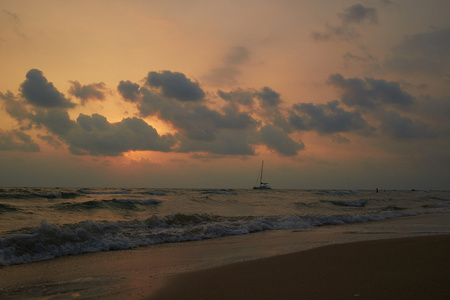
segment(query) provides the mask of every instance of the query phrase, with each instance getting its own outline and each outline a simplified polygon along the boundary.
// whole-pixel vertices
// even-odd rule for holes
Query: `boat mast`
[[[263,169],[264,161],[262,161],[261,171],[260,178],[260,185],[264,184],[262,180],[263,178]]]

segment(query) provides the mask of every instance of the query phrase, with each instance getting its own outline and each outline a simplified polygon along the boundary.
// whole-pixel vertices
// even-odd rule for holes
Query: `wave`
[[[202,191],[202,194],[214,194],[231,195],[237,195],[238,193],[232,190],[205,190],[207,191]]]
[[[60,225],[47,223],[44,219],[38,227],[30,231],[19,231],[0,238],[0,266],[26,263],[56,258],[62,256],[104,251],[119,250],[164,243],[172,243],[208,239],[225,236],[239,235],[268,230],[303,229],[326,225],[339,225],[349,223],[376,221],[405,216],[410,216],[422,214],[418,212],[409,212],[385,211],[378,214],[345,215],[292,215],[257,217],[226,217],[206,214],[202,215],[196,214],[189,215],[183,214],[177,214],[166,216],[155,216],[142,221],[120,221],[112,222],[84,221],[79,223]]]
[[[146,194],[150,195],[163,196],[167,194],[163,191],[160,191],[156,190],[158,191],[150,191],[140,192],[140,194]]]
[[[0,202],[0,214],[3,213],[7,212],[11,212],[21,210],[16,207],[12,205],[6,204],[1,204]]]
[[[67,199],[76,198],[80,196],[81,195],[75,192],[53,191],[39,191],[19,190],[17,191],[12,191],[4,192],[0,194],[0,199],[23,199],[40,198],[44,198],[51,199],[60,198]]]
[[[316,193],[319,194],[324,194],[339,195],[343,195],[356,194],[360,192],[357,190],[320,190]]]
[[[107,209],[111,208],[116,209],[122,209],[131,210],[139,208],[140,206],[155,205],[162,203],[162,201],[157,199],[113,199],[111,200],[94,200],[82,202],[75,202],[77,203],[70,202],[66,202],[54,205],[55,209],[67,211],[77,211],[99,209]]]
[[[367,204],[367,200],[363,199],[358,199],[360,200],[344,201],[325,200],[322,201],[324,202],[328,202],[333,204],[334,205],[338,206],[357,207],[363,207]]]
[[[85,190],[81,189],[83,190],[78,190],[79,193],[86,194],[102,195],[115,194],[130,194],[131,192],[127,190],[115,191],[99,191]]]

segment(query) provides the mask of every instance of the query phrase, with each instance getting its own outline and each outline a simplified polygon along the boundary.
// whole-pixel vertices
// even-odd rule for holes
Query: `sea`
[[[104,251],[114,251],[167,243],[178,243],[236,235],[245,235],[257,232],[275,230],[293,230],[376,221],[427,214],[450,214],[450,191],[400,190],[297,190],[280,189],[264,190],[240,189],[108,188],[0,188],[0,266],[14,265],[54,259],[59,257]]]

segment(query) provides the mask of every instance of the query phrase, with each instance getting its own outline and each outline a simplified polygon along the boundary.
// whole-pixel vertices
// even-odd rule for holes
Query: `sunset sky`
[[[0,1],[0,186],[15,186],[251,188],[255,184],[261,162],[265,161],[265,178],[273,188],[364,189],[450,189],[450,0],[382,0],[352,1],[310,0],[146,1],[24,1]]]

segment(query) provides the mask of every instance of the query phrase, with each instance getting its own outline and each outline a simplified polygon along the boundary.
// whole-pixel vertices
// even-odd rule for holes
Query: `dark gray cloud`
[[[323,135],[330,135],[338,133],[353,132],[365,136],[371,135],[374,131],[369,125],[362,117],[360,113],[356,111],[347,111],[340,107],[339,106],[339,102],[335,100],[324,104],[302,103],[293,105],[293,108],[290,112],[290,116],[289,118],[290,124],[299,130],[309,131],[313,130]]]
[[[240,130],[255,126],[256,122],[247,113],[241,112],[231,109],[226,109],[222,112],[211,109],[201,103],[185,103],[168,98],[146,89],[141,89],[143,93],[142,102],[138,104],[138,108],[142,116],[156,115],[162,120],[167,122],[185,134],[190,139],[204,141],[211,141],[216,139],[219,131],[223,129],[229,129]]]
[[[342,93],[341,98],[346,105],[363,109],[379,109],[385,106],[407,107],[414,102],[414,97],[402,90],[399,83],[395,82],[390,82],[380,79],[367,78],[363,79],[357,78],[350,78],[346,79],[340,74],[333,74],[328,78],[328,83],[340,89]]]
[[[60,109],[54,109],[44,110],[40,109],[36,110],[34,114],[30,114],[29,118],[38,128],[43,126],[50,132],[55,134],[59,136],[67,134],[71,130],[75,127],[75,122],[71,120],[69,115],[67,111]]]
[[[365,22],[374,23],[374,24],[378,23],[378,18],[376,9],[371,7],[366,7],[360,4],[356,4],[344,9],[343,13],[338,14],[342,20],[344,24],[349,24],[354,23],[359,24]]]
[[[166,135],[160,136],[154,128],[143,120],[135,117],[131,118],[124,118],[121,122],[113,123],[108,122],[106,118],[98,114],[89,115],[80,114],[76,122],[76,127],[61,137],[68,143],[70,151],[74,154],[80,155],[85,154],[94,155],[117,156],[129,151],[158,151],[167,152],[171,151],[171,147],[175,145],[175,140],[172,135]]]
[[[98,83],[94,83],[86,85],[82,85],[77,81],[69,81],[72,85],[70,89],[69,90],[69,94],[70,94],[80,99],[82,104],[89,100],[93,100],[97,99],[102,101],[105,100],[105,90],[106,92],[105,84],[102,82]]]
[[[4,131],[0,130],[0,151],[18,150],[28,152],[36,152],[40,151],[39,145],[32,141],[31,137],[23,132],[18,130]]]
[[[133,102],[136,101],[139,94],[139,88],[140,88],[139,84],[131,82],[132,81],[120,81],[119,85],[118,86],[118,91],[122,96],[125,100]]]
[[[0,99],[2,100],[4,109],[5,109],[8,114],[15,119],[20,122],[22,122],[28,119],[30,115],[30,113],[22,102],[18,100],[16,96],[15,95],[8,91],[6,94],[0,93]]]
[[[188,153],[192,152],[203,153],[207,153],[217,155],[256,155],[253,149],[254,143],[250,139],[257,137],[257,131],[252,129],[248,130],[242,130],[238,131],[234,130],[222,130],[217,133],[217,138],[212,141],[205,141],[189,139],[187,136],[179,135],[177,137],[180,142],[179,148],[176,150],[179,152]]]
[[[61,142],[74,154],[116,156],[129,151],[152,151],[194,153],[201,153],[205,155],[255,155],[255,148],[261,144],[283,156],[293,156],[306,147],[302,141],[293,139],[291,134],[295,132],[312,131],[328,136],[337,143],[350,143],[348,135],[353,134],[368,137],[376,134],[388,136],[398,140],[407,140],[444,137],[450,134],[449,126],[445,124],[444,129],[436,130],[442,123],[448,123],[444,113],[440,123],[429,119],[447,101],[427,98],[427,102],[415,98],[403,90],[400,83],[371,78],[346,78],[340,74],[331,75],[327,82],[341,90],[341,99],[322,104],[298,103],[290,107],[284,107],[279,93],[269,87],[258,89],[236,89],[229,91],[218,90],[217,96],[207,100],[201,87],[181,73],[166,71],[158,73],[151,71],[144,86],[128,81],[120,81],[118,91],[126,101],[133,103],[139,112],[139,117],[125,118],[119,122],[111,123],[101,114],[81,115],[75,120],[71,119],[66,106],[42,107],[31,103],[22,92],[23,97],[15,96],[10,92],[0,95],[4,109],[22,125],[22,131],[33,128],[45,130],[50,134],[39,138],[59,147]],[[169,125],[177,133],[161,135],[150,125],[143,120],[147,117],[155,117]],[[33,145],[26,135],[2,134],[2,145]],[[58,92],[38,71],[30,81],[36,76],[41,79],[40,86]],[[182,88],[172,86],[178,82],[185,84]],[[80,85],[74,83],[74,89],[79,90]],[[343,104],[353,109],[344,109]]]
[[[4,107],[11,117],[24,124],[30,124],[26,129],[23,125],[23,130],[34,128],[43,129],[52,134],[40,137],[51,145],[59,147],[61,142],[65,143],[73,154],[80,155],[95,155],[116,156],[128,151],[171,151],[176,142],[175,138],[171,134],[161,135],[150,125],[140,118],[125,118],[121,122],[111,123],[103,116],[96,114],[88,116],[81,113],[76,121],[71,120],[66,108],[54,107],[43,108],[32,105],[24,98],[15,97],[12,93],[0,94]],[[28,135],[18,131],[13,134],[3,135],[2,140],[2,146],[6,148],[8,144],[29,151],[35,151],[35,145],[27,139]]]
[[[202,90],[197,82],[194,82],[187,78],[183,73],[167,71],[155,72],[149,72],[147,77],[147,81],[148,85],[152,87],[161,88],[161,92],[165,97],[170,98],[176,99],[180,101],[197,101],[202,100],[205,96],[204,90]]]
[[[370,78],[361,79],[357,78],[351,78],[345,79],[341,74],[335,74],[330,76],[328,82],[341,90],[341,101],[347,105],[355,108],[362,113],[369,115],[372,120],[377,124],[380,133],[394,138],[403,140],[439,138],[449,135],[449,130],[448,117],[443,117],[443,113],[437,113],[437,111],[449,111],[449,105],[443,104],[447,102],[442,99],[436,99],[429,97],[416,98],[403,90],[400,83]]]
[[[303,142],[297,142],[291,139],[286,132],[279,128],[270,124],[263,126],[260,130],[260,134],[262,143],[270,149],[274,150],[280,154],[286,156],[293,156],[297,155],[299,150],[301,150],[305,147]]]
[[[280,94],[268,87],[264,87],[259,91],[255,93],[256,97],[260,99],[263,107],[275,107],[281,104]]]
[[[46,78],[40,70],[35,69],[31,69],[26,75],[26,80],[22,83],[21,88],[22,96],[32,105],[37,107],[50,108],[71,108],[75,106],[69,99],[66,99],[64,95],[57,90],[51,82],[48,82]]]
[[[326,23],[324,31],[312,31],[311,36],[314,41],[326,41],[336,39],[348,42],[352,41],[360,37],[360,32],[355,28],[363,23],[376,24],[378,23],[378,19],[377,12],[375,8],[367,7],[360,4],[356,4],[344,9],[343,13],[338,13],[338,16],[341,20],[341,24],[337,25],[327,24]]]
[[[217,91],[218,96],[224,100],[234,103],[238,103],[238,104],[251,107],[254,103],[254,100],[255,92],[253,91],[244,90],[239,88],[229,92],[225,92],[221,90]]]
[[[421,33],[406,37],[403,42],[393,49],[392,54],[385,60],[385,65],[391,69],[406,74],[412,74],[417,73],[440,77],[445,76],[448,80],[450,76],[450,29],[444,29],[425,33]]]
[[[382,116],[382,121],[381,128],[382,132],[389,135],[394,138],[403,139],[425,139],[436,138],[441,135],[440,131],[426,123],[418,119],[413,119],[409,117],[402,117],[398,112],[392,111],[386,111]]]

